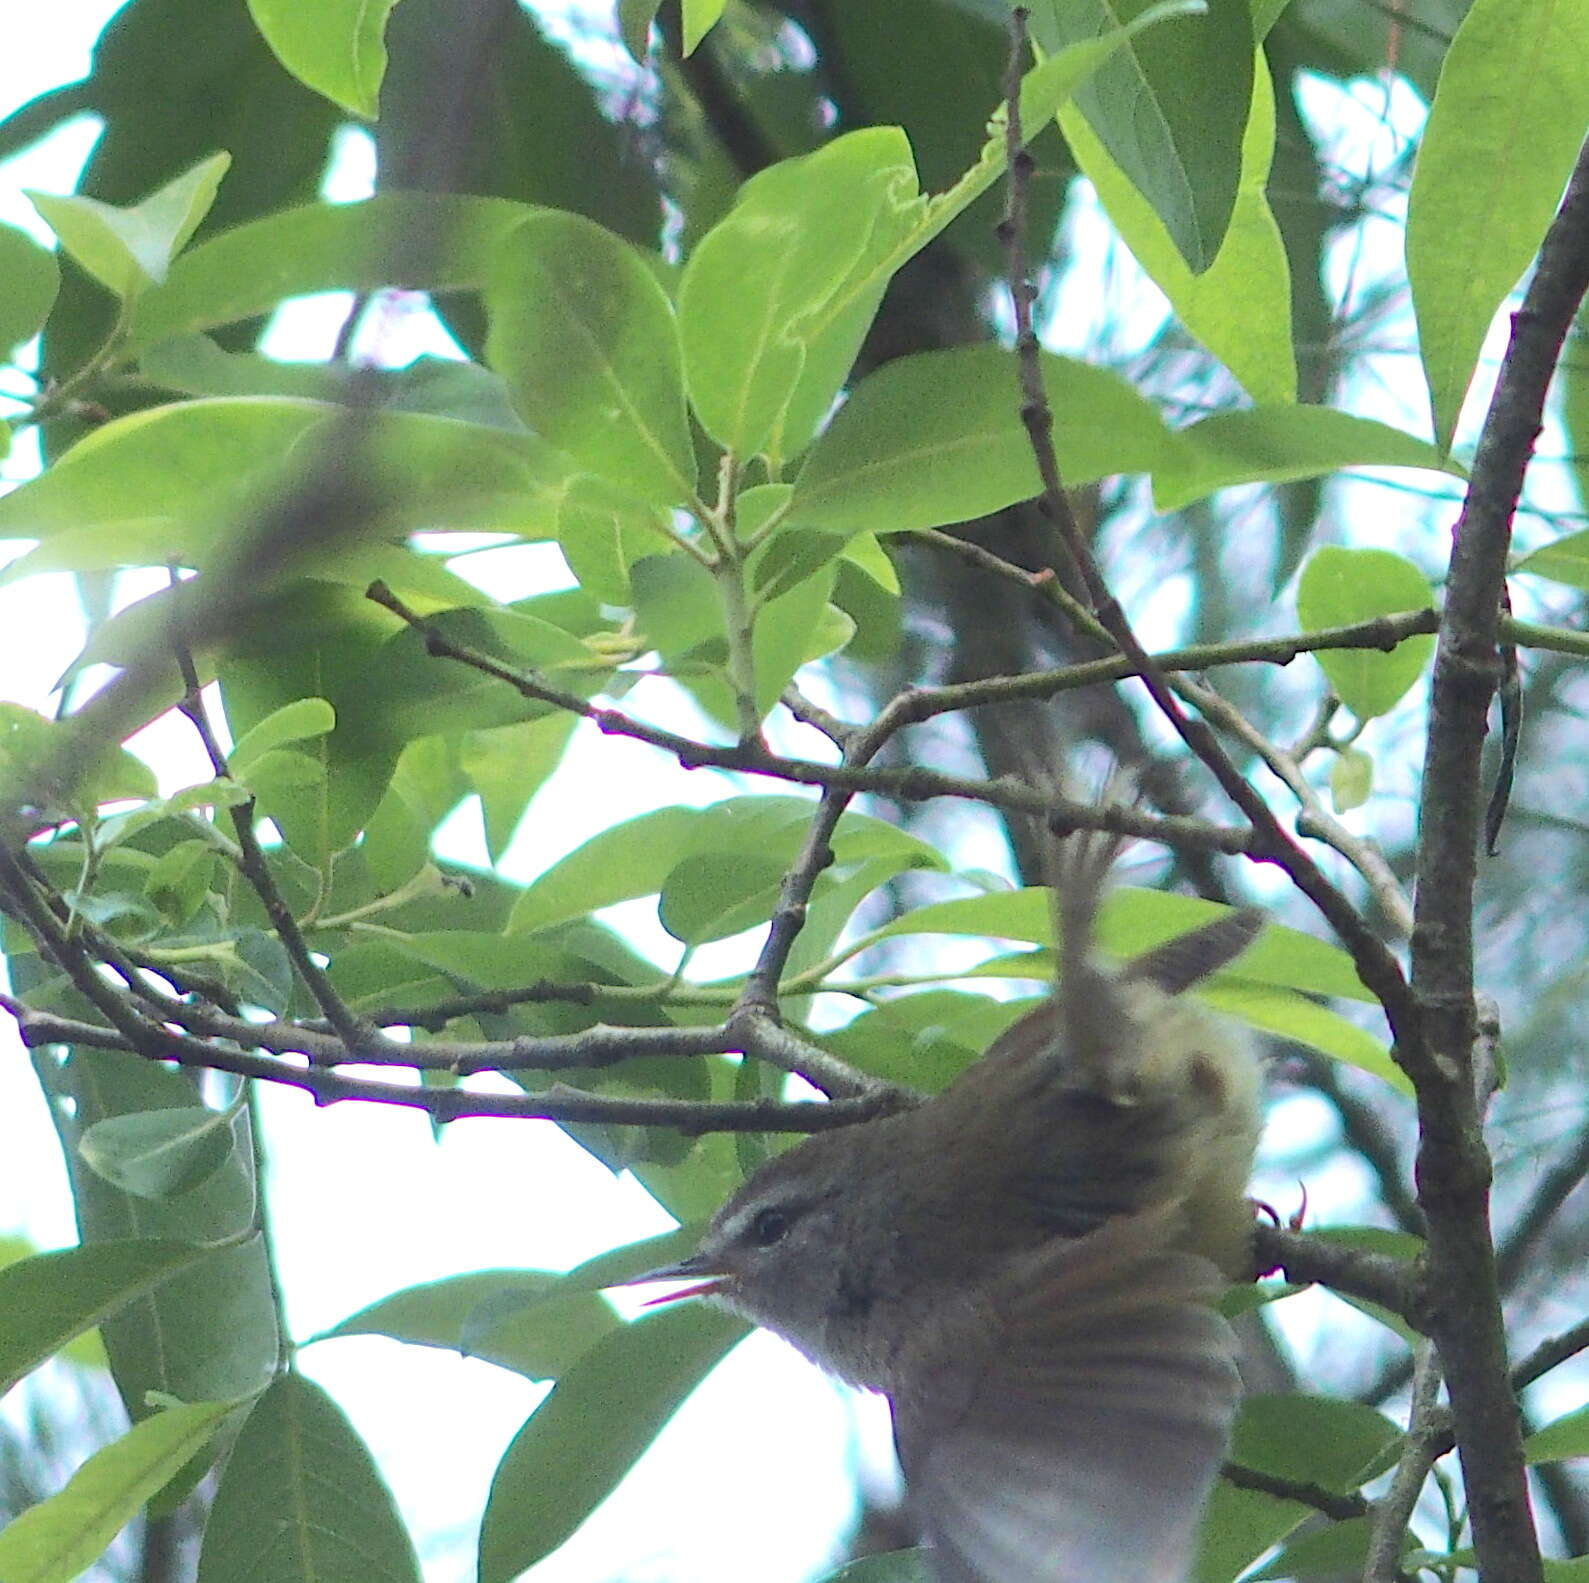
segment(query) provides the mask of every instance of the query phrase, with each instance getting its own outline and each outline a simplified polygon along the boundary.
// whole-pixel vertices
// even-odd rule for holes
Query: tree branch
[[[1541,1565],[1524,1472],[1518,1411],[1510,1384],[1489,1213],[1492,1165],[1481,1134],[1474,1056],[1479,1032],[1473,973],[1472,907],[1482,806],[1479,769],[1490,703],[1501,675],[1497,644],[1511,523],[1542,420],[1543,404],[1568,328],[1589,284],[1589,154],[1581,153],[1518,313],[1476,451],[1469,490],[1455,533],[1432,681],[1412,955],[1418,1038],[1408,1038],[1401,1057],[1417,1091],[1420,1125],[1417,1181],[1428,1224],[1428,1324],[1446,1375],[1481,1576],[1488,1583],[1539,1583]]]

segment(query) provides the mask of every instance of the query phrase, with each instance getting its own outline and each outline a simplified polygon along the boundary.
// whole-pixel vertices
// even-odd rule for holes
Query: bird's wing
[[[1178,1583],[1186,1572],[1204,1504],[1223,1457],[1239,1387],[1231,1328],[1207,1304],[1223,1281],[1209,1262],[1165,1247],[1172,1215],[1158,1210],[1113,1221],[1075,1242],[1056,1242],[1010,1266],[995,1288],[934,1322],[926,1313],[894,1394],[895,1432],[913,1511],[929,1544],[936,1575],[946,1583]]]

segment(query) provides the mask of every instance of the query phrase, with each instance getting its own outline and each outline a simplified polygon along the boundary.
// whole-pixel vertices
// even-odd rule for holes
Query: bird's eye
[[[758,1212],[751,1221],[748,1229],[751,1242],[758,1247],[770,1247],[783,1239],[790,1228],[790,1219],[782,1209],[768,1207]]]

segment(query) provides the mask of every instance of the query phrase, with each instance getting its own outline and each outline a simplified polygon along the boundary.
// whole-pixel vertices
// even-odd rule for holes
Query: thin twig
[[[1253,1491],[1309,1507],[1336,1521],[1348,1521],[1365,1516],[1370,1509],[1367,1500],[1358,1493],[1341,1494],[1314,1483],[1292,1480],[1228,1461],[1221,1470],[1221,1477],[1234,1487]]]
[[[1299,761],[1256,728],[1236,707],[1208,684],[1184,676],[1172,683],[1177,693],[1192,703],[1205,717],[1249,746],[1294,795],[1302,811],[1298,821],[1299,832],[1322,842],[1341,854],[1363,878],[1393,928],[1404,938],[1410,936],[1413,922],[1411,903],[1386,859],[1372,842],[1356,836],[1327,810],[1316,789],[1309,783]]]
[[[255,802],[251,796],[248,801],[228,808],[239,850],[238,868],[259,899],[297,973],[347,1050],[362,1042],[369,1027],[345,1005],[322,968],[316,963],[298,924],[277,886],[254,829]],[[197,673],[185,642],[179,633],[174,647],[185,691],[178,707],[197,732],[217,778],[230,779],[228,761],[209,722]]]
[[[1398,1583],[1403,1542],[1428,1475],[1438,1455],[1438,1433],[1430,1429],[1438,1409],[1440,1374],[1437,1354],[1429,1341],[1420,1341],[1416,1353],[1407,1435],[1389,1490],[1374,1504],[1368,1549],[1362,1575],[1364,1583]]]
[[[719,1104],[594,1094],[557,1084],[537,1094],[494,1094],[459,1088],[428,1087],[349,1075],[330,1067],[297,1064],[284,1059],[250,1053],[150,1023],[131,1037],[118,1030],[35,1011],[6,996],[0,996],[0,1007],[16,1017],[23,1039],[29,1045],[63,1043],[104,1049],[126,1049],[131,1043],[146,1057],[304,1089],[320,1103],[354,1100],[423,1110],[440,1122],[477,1116],[668,1127],[688,1135],[717,1131],[823,1131],[876,1117],[901,1103],[897,1091],[881,1085],[867,1097],[818,1102],[747,1101]]]
[[[673,756],[685,769],[712,767],[849,792],[873,792],[907,802],[942,796],[961,798],[1042,818],[1052,812],[1074,829],[1094,829],[1160,842],[1169,846],[1235,854],[1254,854],[1261,844],[1250,832],[1178,815],[1157,817],[1123,806],[1098,808],[1079,800],[1057,800],[1014,778],[983,780],[948,775],[916,766],[887,770],[846,764],[832,765],[776,755],[757,742],[721,748],[651,725],[614,708],[597,706],[548,682],[537,673],[517,670],[453,639],[433,623],[422,618],[381,583],[366,590],[369,598],[396,614],[423,636],[430,654],[457,661],[505,683],[526,697],[553,705],[592,721],[603,732],[644,742]],[[900,726],[915,724],[940,710],[922,707],[928,691],[910,689],[898,695],[887,707]]]
[[[1249,856],[1279,864],[1324,916],[1351,953],[1361,979],[1380,999],[1397,1041],[1413,1035],[1416,1010],[1399,962],[1351,903],[1280,824],[1273,811],[1234,765],[1205,721],[1188,715],[1177,702],[1161,668],[1142,646],[1105,581],[1091,545],[1070,507],[1053,442],[1053,416],[1044,386],[1040,345],[1032,322],[1035,293],[1026,268],[1026,193],[1032,169],[1020,120],[1020,79],[1026,48],[1024,12],[1014,11],[1006,98],[1006,146],[1010,174],[1008,207],[1000,229],[1008,251],[1008,274],[1016,331],[1015,341],[1022,399],[1021,411],[1043,486],[1040,508],[1055,527],[1078,572],[1098,619],[1147,690],[1156,708],[1250,822],[1257,845]]]

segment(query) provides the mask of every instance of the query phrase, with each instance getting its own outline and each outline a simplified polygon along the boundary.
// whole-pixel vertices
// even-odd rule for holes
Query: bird
[[[1245,1192],[1259,1130],[1261,1077],[1255,1054],[1237,1030],[1185,993],[1232,963],[1264,923],[1254,909],[1232,909],[1112,971],[1095,958],[1089,939],[1113,845],[1073,835],[1049,874],[1055,902],[1058,974],[1051,995],[1010,1027],[943,1092],[911,1108],[809,1137],[757,1168],[711,1219],[693,1255],[641,1278],[693,1283],[654,1302],[701,1296],[783,1336],[833,1376],[889,1398],[908,1507],[924,1541],[927,1572],[940,1583],[1181,1583],[1240,1395],[1234,1334],[1213,1305],[1229,1281],[1253,1278],[1253,1207]]]

